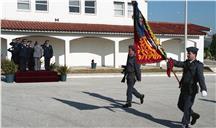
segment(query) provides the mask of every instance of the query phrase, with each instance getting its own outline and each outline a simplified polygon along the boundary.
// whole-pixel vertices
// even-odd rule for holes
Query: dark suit
[[[132,102],[132,94],[134,94],[137,98],[141,98],[142,95],[137,91],[134,87],[136,80],[141,81],[141,74],[140,65],[136,63],[136,57],[134,56],[130,57],[132,56],[128,56],[127,62],[126,69],[125,68],[127,75],[126,77],[127,81],[127,102],[130,103]]]
[[[44,51],[45,67],[45,70],[50,70],[50,60],[53,56],[53,49],[51,45],[47,46],[46,45],[42,45],[42,47]]]
[[[183,113],[184,111],[184,115],[182,119],[182,123],[186,125],[190,123],[190,118],[193,113],[194,115],[193,109],[192,111],[192,106],[194,102],[196,94],[198,93],[198,87],[197,82],[199,82],[199,84],[201,91],[205,90],[206,92],[207,90],[205,83],[205,79],[203,73],[203,65],[200,61],[196,60],[195,60],[191,62],[188,60],[187,60],[183,62],[174,60],[174,66],[183,68],[183,74],[182,78],[180,82],[181,87],[181,91],[178,102],[178,107]]]
[[[34,70],[34,60],[33,56],[34,50],[33,48],[29,46],[28,48],[27,46],[27,59],[28,69],[32,71]]]
[[[24,44],[20,43],[18,47],[19,47],[19,60],[20,58],[19,62],[20,64],[19,65],[20,67],[20,71],[26,71],[27,61],[27,57],[28,51],[27,53],[27,48]]]

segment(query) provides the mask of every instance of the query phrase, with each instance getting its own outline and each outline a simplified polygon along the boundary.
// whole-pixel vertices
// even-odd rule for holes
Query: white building
[[[109,66],[118,68],[126,63],[128,45],[133,43],[133,29],[132,10],[131,0],[15,0],[11,1],[3,0],[2,3],[1,32],[1,52],[2,58],[11,58],[11,53],[6,51],[10,47],[9,43],[16,38],[24,38],[28,40],[37,41],[42,44],[46,40],[50,40],[54,50],[54,56],[51,60],[51,62],[55,62],[59,65],[78,66],[90,66],[91,60],[94,59],[98,66]],[[153,31],[160,40],[162,46],[170,57],[179,60],[184,60],[185,46],[195,46],[199,48],[198,59],[203,62],[204,37],[206,33],[202,31],[209,31],[209,28],[192,24],[188,24],[188,41],[184,43],[184,24],[176,23],[172,23],[150,22],[150,25]],[[137,0],[140,9],[146,19],[147,19],[147,9],[148,3],[144,0]]]

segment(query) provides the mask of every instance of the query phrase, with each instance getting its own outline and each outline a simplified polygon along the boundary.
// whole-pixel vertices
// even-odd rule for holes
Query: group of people
[[[49,44],[49,40],[46,40],[41,46],[36,40],[34,43],[30,40],[18,38],[17,38],[13,40],[12,41],[10,44],[11,46],[12,47],[7,50],[11,52],[11,55],[12,53],[11,59],[17,66],[18,64],[18,70],[21,71],[27,71],[25,70],[36,71],[41,70],[41,63],[40,59],[43,57],[44,57],[45,65],[45,70],[50,70],[50,60],[53,56],[53,49],[51,45]]]
[[[195,97],[198,92],[198,87],[197,83],[199,83],[200,89],[202,96],[207,96],[207,89],[203,72],[203,63],[202,63],[196,59],[197,54],[198,50],[196,47],[189,47],[185,50],[187,50],[187,60],[183,61],[177,61],[171,58],[168,58],[173,61],[174,65],[174,66],[183,68],[183,75],[181,80],[180,81],[180,93],[178,101],[178,108],[183,112],[182,123],[182,127],[184,128],[188,128],[190,124],[191,125],[194,125],[196,122],[200,117],[200,115],[192,110],[193,102],[194,104]],[[129,46],[127,63],[124,70],[124,71],[127,81],[127,93],[126,91],[127,98],[126,103],[121,107],[127,108],[132,106],[132,94],[139,98],[141,105],[144,101],[144,94],[139,93],[134,87],[136,81],[141,81],[141,74],[140,65],[136,63],[135,47],[132,45]]]

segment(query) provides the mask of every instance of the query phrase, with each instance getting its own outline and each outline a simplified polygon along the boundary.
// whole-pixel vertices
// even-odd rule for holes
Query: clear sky
[[[165,0],[148,0],[148,20],[151,21],[171,22],[173,22],[184,23],[185,17],[185,1],[183,0]],[[213,33],[216,33],[216,0],[210,0],[212,1],[207,0],[203,1],[199,0],[188,0],[188,23],[191,23],[204,26],[213,29]]]

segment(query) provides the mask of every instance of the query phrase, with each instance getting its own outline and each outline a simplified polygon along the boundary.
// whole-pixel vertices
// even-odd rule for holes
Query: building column
[[[195,42],[195,48],[196,46],[199,50],[198,49],[197,59],[202,62],[204,62],[204,36],[199,36],[199,40]]]
[[[114,67],[117,68],[118,68],[119,65],[118,64],[119,48],[119,40],[115,40],[114,45]]]
[[[65,49],[64,53],[65,51],[64,58],[64,65],[68,65],[67,66],[69,65],[69,60],[70,46],[70,41],[71,40],[67,39],[65,41],[64,49]]]
[[[6,38],[7,44],[7,49],[11,48],[12,46],[10,44],[14,38],[10,37],[8,37]],[[12,56],[11,52],[7,51],[6,58],[7,59],[11,60],[11,56]]]

